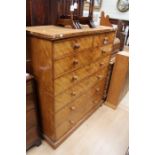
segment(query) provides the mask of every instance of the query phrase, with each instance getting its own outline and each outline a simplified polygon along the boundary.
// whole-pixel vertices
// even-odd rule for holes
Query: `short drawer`
[[[92,48],[93,38],[92,36],[88,36],[86,37],[76,38],[63,40],[54,42],[53,48],[54,52],[54,57],[55,59],[60,58],[66,55],[76,53],[79,51],[81,51],[87,49]]]
[[[35,109],[31,110],[30,110],[26,112],[26,130],[27,130],[36,125],[37,125],[36,113]]]
[[[76,69],[82,66],[89,64],[91,62],[91,58],[90,51],[86,50],[82,52],[80,52],[77,54],[65,57],[65,58],[57,60],[54,63],[54,72],[55,78],[56,78],[61,75],[62,75],[66,72],[68,72]]]
[[[104,46],[108,44],[113,44],[113,43],[115,36],[115,32],[109,32],[107,33],[94,36],[94,45],[92,46],[97,47],[99,47]]]

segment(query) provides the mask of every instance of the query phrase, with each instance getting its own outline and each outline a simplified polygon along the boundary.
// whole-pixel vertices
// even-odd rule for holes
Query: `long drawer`
[[[53,47],[54,55],[54,59],[62,58],[63,56],[79,52],[80,51],[87,49],[92,48],[93,41],[93,37],[91,36],[86,36],[88,37],[84,37],[78,38],[68,39],[57,41],[54,42]]]
[[[56,133],[56,137],[57,139],[64,135],[65,133],[73,127],[74,127],[75,124],[90,111],[93,107],[98,106],[99,103],[102,99],[102,94],[104,87],[104,80],[100,80],[96,85],[96,86],[91,89],[85,94],[76,100],[72,103],[65,107],[62,111],[58,112],[55,116],[55,122],[57,127]]]
[[[104,79],[106,75],[107,71],[107,67],[106,67],[101,70],[100,70],[91,76],[89,78],[85,79],[77,84],[73,85],[70,89],[68,89],[61,94],[56,96],[55,97],[55,110],[56,112],[62,108],[67,104],[74,100],[78,97],[85,92],[89,91],[87,90],[89,89],[95,85],[98,81]]]
[[[110,56],[106,56],[108,57],[104,57],[100,59],[94,63],[91,64],[77,70],[72,72],[73,73],[69,73],[56,79],[54,82],[55,91],[55,95],[57,95],[62,92],[66,89],[70,87],[74,84],[78,83],[81,80],[91,75],[100,69],[101,69],[107,66],[110,58]]]

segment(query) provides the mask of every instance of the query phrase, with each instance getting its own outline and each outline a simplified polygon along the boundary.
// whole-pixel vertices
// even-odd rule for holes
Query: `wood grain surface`
[[[36,27],[27,27],[27,32],[28,42],[32,64],[32,70],[34,75],[37,82],[38,89],[39,95],[39,105],[41,113],[42,130],[42,134],[45,139],[55,148],[59,146],[75,129],[99,107],[102,99],[104,89],[105,81],[107,75],[108,67],[111,55],[113,41],[115,36],[115,31],[108,27],[99,27],[92,29],[88,29],[76,30],[64,28],[53,26],[38,26]]]

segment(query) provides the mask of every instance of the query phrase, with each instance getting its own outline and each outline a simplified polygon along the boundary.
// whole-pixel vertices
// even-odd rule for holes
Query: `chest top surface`
[[[27,34],[34,36],[35,36],[48,39],[52,40],[56,40],[66,38],[81,36],[85,35],[98,34],[106,32],[115,31],[115,29],[111,27],[103,26],[99,26],[95,28],[90,28],[76,29],[60,27],[58,26],[49,25],[47,26],[34,26],[28,27],[26,28]]]

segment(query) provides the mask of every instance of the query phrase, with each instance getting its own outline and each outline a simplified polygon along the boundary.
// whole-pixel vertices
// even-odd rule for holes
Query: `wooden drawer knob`
[[[80,48],[80,44],[79,43],[75,43],[74,45],[74,49],[79,49]]]
[[[105,54],[106,52],[103,48],[101,51],[102,54]]]
[[[105,37],[103,43],[104,45],[108,44],[108,37]]]
[[[104,64],[103,62],[101,63],[98,64],[101,66],[101,67],[105,65]]]
[[[73,106],[69,108],[71,109],[69,110],[75,111],[77,109],[75,108],[77,107]]]
[[[76,92],[74,90],[71,94],[72,96],[76,96]]]
[[[100,88],[96,88],[96,92],[99,92],[100,90]]]
[[[78,76],[74,75],[72,78],[73,82],[74,81],[78,80]]]
[[[72,120],[71,120],[68,122],[72,125],[74,125],[76,123]]]
[[[97,78],[98,79],[102,79],[103,76],[102,75],[98,75]]]
[[[93,101],[94,104],[97,104],[99,102],[97,101]]]
[[[79,61],[76,59],[73,60],[73,65],[75,65],[79,64]]]

